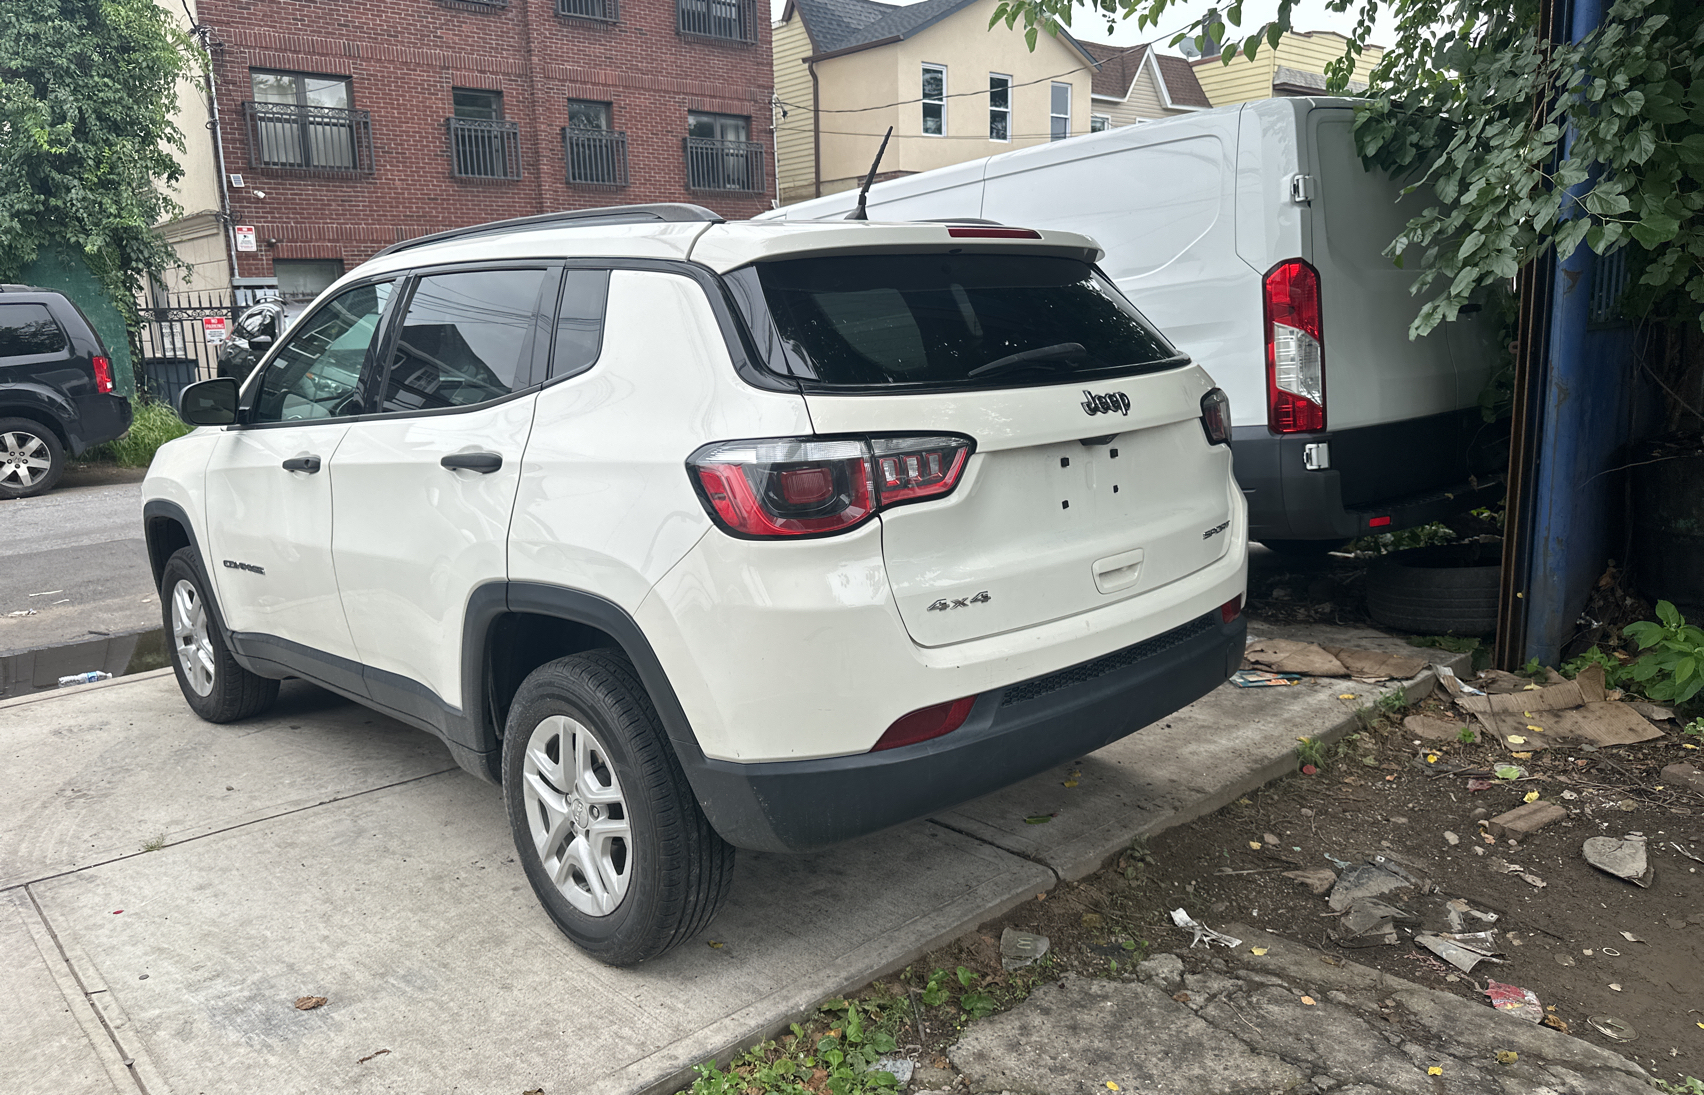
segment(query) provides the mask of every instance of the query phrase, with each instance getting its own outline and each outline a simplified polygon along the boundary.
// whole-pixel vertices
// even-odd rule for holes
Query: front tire
[[[19,499],[44,493],[57,485],[65,469],[66,458],[63,446],[53,431],[33,420],[20,418],[0,418],[0,499]]]
[[[238,664],[231,652],[210,596],[199,557],[194,548],[184,547],[172,555],[163,569],[160,590],[164,628],[171,647],[174,673],[187,704],[203,719],[215,723],[231,722],[260,713],[272,705],[278,695],[279,681],[255,675]]]
[[[503,750],[503,785],[514,841],[529,881],[546,912],[567,937],[593,957],[612,966],[632,966],[666,952],[707,927],[726,900],[731,884],[735,850],[717,835],[699,807],[645,689],[625,656],[597,649],[550,662],[531,672],[516,693],[506,723]]]

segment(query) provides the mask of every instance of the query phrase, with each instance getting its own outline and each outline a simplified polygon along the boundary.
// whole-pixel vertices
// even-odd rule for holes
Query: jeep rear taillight
[[[1200,402],[1201,410],[1201,421],[1209,445],[1219,445],[1228,444],[1231,438],[1231,424],[1229,399],[1222,390],[1215,387],[1203,396]]]
[[[1266,274],[1263,285],[1268,388],[1269,428],[1278,433],[1311,432],[1325,429],[1325,393],[1322,328],[1318,273],[1304,260],[1296,259],[1282,263]]]
[[[973,445],[969,438],[936,435],[853,438],[780,438],[714,443],[697,450],[687,461],[689,475],[710,517],[726,532],[744,539],[776,539],[826,535],[853,529],[884,507],[946,496],[958,483]]]
[[[104,394],[113,392],[114,386],[110,362],[106,356],[93,355],[92,362],[97,391]]]

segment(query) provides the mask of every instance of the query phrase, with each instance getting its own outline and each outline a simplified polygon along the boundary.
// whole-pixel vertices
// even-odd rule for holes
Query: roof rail
[[[571,226],[591,224],[628,224],[654,222],[724,223],[724,218],[704,207],[688,203],[650,203],[580,209],[535,215],[469,226],[426,235],[397,243],[378,252],[374,258],[430,244],[476,236],[505,233],[555,225]]]

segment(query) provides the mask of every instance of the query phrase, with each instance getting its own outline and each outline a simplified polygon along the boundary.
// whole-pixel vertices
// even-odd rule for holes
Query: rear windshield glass
[[[1174,367],[1186,360],[1090,264],[1071,258],[998,254],[842,255],[765,262],[731,274],[735,297],[746,310],[761,343],[771,343],[770,366],[778,371],[833,387],[916,388],[1005,386],[1029,383],[1058,383],[1089,374],[1120,374]],[[774,343],[757,311],[761,305],[773,322]]]

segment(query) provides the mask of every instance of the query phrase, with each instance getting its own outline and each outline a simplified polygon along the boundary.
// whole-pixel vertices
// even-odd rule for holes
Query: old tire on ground
[[[664,953],[707,927],[728,897],[736,852],[711,828],[694,795],[648,695],[629,661],[619,652],[595,649],[550,662],[534,670],[517,690],[506,722],[503,749],[503,786],[515,844],[530,884],[547,913],[566,936],[596,959],[613,966],[631,966]]]
[[[160,590],[164,628],[172,651],[173,670],[186,701],[199,717],[214,723],[227,723],[261,713],[277,699],[280,681],[255,675],[242,667],[232,656],[196,549],[187,546],[174,553],[163,568]]]
[[[53,431],[36,421],[24,418],[0,418],[0,499],[14,499],[34,496],[52,490],[63,474],[67,461],[63,446]]]
[[[1497,543],[1469,543],[1434,546],[1395,552],[1371,563],[1366,576],[1367,613],[1379,624],[1419,634],[1485,635],[1496,631],[1501,550]]]

